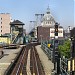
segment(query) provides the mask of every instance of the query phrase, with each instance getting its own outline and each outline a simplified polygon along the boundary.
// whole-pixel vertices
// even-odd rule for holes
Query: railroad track
[[[15,64],[15,65],[10,75],[45,75],[43,67],[40,60],[39,56],[35,47],[36,44],[28,44],[27,46],[23,47],[22,51],[19,58]],[[6,73],[6,75],[7,75],[7,74]]]

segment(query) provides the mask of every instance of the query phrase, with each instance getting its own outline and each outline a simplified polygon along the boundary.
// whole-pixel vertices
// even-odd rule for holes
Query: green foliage
[[[68,40],[66,40],[63,45],[60,45],[58,46],[60,54],[68,58],[70,57],[70,41]]]

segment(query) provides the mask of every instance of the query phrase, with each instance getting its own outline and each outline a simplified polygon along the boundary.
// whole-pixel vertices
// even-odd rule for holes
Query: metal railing
[[[60,65],[61,75],[64,75],[62,74],[66,75],[70,75],[68,71],[68,59],[63,57],[61,57],[60,60]]]
[[[61,57],[59,63],[60,61],[60,67],[61,75],[70,75],[68,71],[68,59],[63,57],[64,56]],[[52,62],[53,60],[53,49],[52,48],[48,48],[47,44],[44,42],[42,42],[41,45],[41,47],[43,50],[47,55],[49,59],[51,59]]]
[[[42,41],[41,47],[48,57],[52,62],[53,58],[53,49],[50,48],[46,45],[48,44],[46,44],[43,42]]]

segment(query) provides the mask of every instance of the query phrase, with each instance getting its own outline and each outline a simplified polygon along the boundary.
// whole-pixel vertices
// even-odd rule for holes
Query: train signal
[[[55,23],[55,36],[58,36],[58,23]]]
[[[55,24],[55,32],[58,32],[58,24]]]

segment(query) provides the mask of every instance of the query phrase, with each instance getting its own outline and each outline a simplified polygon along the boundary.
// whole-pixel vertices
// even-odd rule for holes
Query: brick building
[[[37,29],[37,37],[40,42],[41,38],[43,39],[41,40],[46,40],[53,39],[55,35],[54,34],[54,29],[55,31],[54,26],[50,27],[46,27],[38,26]],[[58,38],[61,38],[59,39],[63,38],[63,27],[59,26],[58,29]]]

